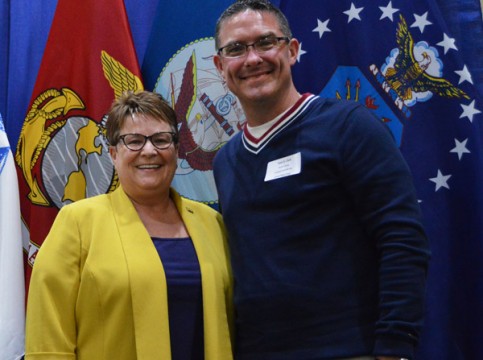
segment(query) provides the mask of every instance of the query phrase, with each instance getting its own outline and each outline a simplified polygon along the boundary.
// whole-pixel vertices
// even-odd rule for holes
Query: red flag
[[[59,1],[30,103],[20,136],[15,157],[18,172],[22,218],[25,228],[24,235],[29,237],[24,243],[28,243],[26,267],[26,286],[28,286],[32,266],[38,250],[49,231],[57,212],[62,206],[80,199],[111,191],[117,186],[117,179],[108,152],[104,135],[105,117],[113,100],[124,91],[142,89],[140,71],[123,1],[76,0],[72,1]]]

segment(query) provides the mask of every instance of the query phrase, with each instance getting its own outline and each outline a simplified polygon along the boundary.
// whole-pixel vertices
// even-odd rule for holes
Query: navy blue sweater
[[[238,359],[328,359],[373,354],[412,357],[422,324],[423,298],[429,250],[410,173],[387,127],[363,106],[353,102],[328,100],[307,94],[260,139],[253,138],[247,130],[238,134],[219,151],[213,166],[220,205],[228,232],[235,281],[236,331],[236,350]],[[267,163],[288,156],[302,156],[300,173],[266,181]]]

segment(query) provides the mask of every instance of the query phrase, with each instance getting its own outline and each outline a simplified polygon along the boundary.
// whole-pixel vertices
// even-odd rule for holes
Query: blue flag
[[[293,67],[295,85],[302,92],[308,91],[327,97],[345,98],[361,102],[389,126],[412,171],[431,246],[432,256],[428,277],[425,325],[417,358],[422,360],[435,359],[483,359],[483,263],[481,259],[483,252],[483,129],[483,104],[475,86],[472,74],[473,66],[463,60],[461,51],[464,34],[452,32],[444,19],[438,6],[433,0],[412,1],[384,0],[375,2],[367,0],[323,2],[316,0],[306,0],[303,4],[293,1],[281,1],[281,9],[288,17],[294,36],[301,42],[298,63]],[[481,35],[481,12],[473,28]],[[472,45],[481,49],[481,37]]]
[[[212,173],[212,161],[218,149],[236,133],[240,130],[245,120],[244,114],[236,98],[231,94],[214,66],[213,57],[215,53],[214,36],[216,21],[223,11],[233,1],[223,0],[213,0],[198,2],[160,0],[142,67],[142,73],[146,89],[158,92],[171,104],[177,113],[180,136],[178,167],[173,183],[178,192],[185,197],[206,203],[215,208],[219,205]]]

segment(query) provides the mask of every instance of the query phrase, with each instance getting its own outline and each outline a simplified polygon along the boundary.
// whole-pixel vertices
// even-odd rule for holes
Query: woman
[[[78,201],[61,209],[37,256],[31,279],[27,314],[26,359],[155,359],[232,359],[232,295],[231,271],[228,261],[225,232],[220,215],[208,206],[182,198],[170,187],[177,165],[178,136],[176,115],[159,94],[149,92],[131,93],[123,94],[113,105],[107,121],[107,138],[111,145],[109,150],[121,184],[114,192]]]

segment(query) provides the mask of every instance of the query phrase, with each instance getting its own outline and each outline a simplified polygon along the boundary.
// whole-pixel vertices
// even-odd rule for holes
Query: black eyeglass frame
[[[154,147],[159,150],[164,150],[168,148],[173,144],[177,144],[178,142],[178,137],[176,133],[174,132],[164,131],[162,132],[158,132],[153,134],[149,136],[143,135],[144,134],[132,133],[124,134],[119,136],[119,140],[124,144],[125,147],[131,151],[141,151],[147,143],[148,139]],[[125,136],[133,135],[138,136],[145,139],[142,145],[139,149],[133,149],[129,147],[125,140]],[[160,147],[155,144],[152,139],[159,134],[170,134],[171,136],[171,140],[166,146]]]
[[[290,42],[291,38],[286,36],[276,37],[268,36],[259,39],[251,44],[245,44],[237,42],[231,43],[224,46],[218,49],[217,54],[224,58],[233,59],[243,57],[248,54],[248,49],[250,46],[259,54],[263,54],[263,53],[271,50],[276,47],[281,41]],[[245,50],[244,50],[243,54],[236,56],[228,56],[222,52],[223,50],[234,45],[239,46],[244,46]],[[260,51],[257,49],[257,45],[264,41],[271,40],[277,40],[270,49]]]

